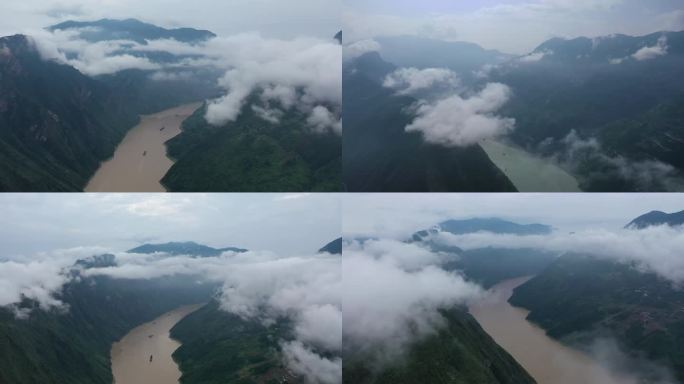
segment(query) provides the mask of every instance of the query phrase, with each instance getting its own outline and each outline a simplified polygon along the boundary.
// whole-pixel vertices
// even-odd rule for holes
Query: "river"
[[[166,192],[165,188],[161,185],[160,181],[172,166],[174,162],[167,157],[165,142],[179,134],[182,122],[201,106],[201,103],[191,103],[150,115],[142,116],[140,123],[129,131],[116,149],[112,158],[102,163],[85,188],[85,192]]]
[[[152,321],[139,326],[133,329],[119,341],[112,345],[111,354],[112,369],[115,384],[176,384],[181,376],[181,373],[172,357],[173,353],[181,344],[170,338],[169,332],[172,327],[187,315],[200,308],[204,304],[197,304],[180,307],[163,315]],[[149,356],[153,357],[151,362]]]
[[[574,177],[558,166],[554,164],[549,160],[537,157],[519,148],[490,140],[485,140],[480,144],[494,164],[502,170],[520,192],[581,192],[578,182]]]
[[[491,288],[487,298],[470,307],[470,311],[487,333],[502,347],[507,351],[534,377],[538,384],[636,384],[638,380],[632,377],[614,374],[610,372],[590,356],[577,350],[564,345],[546,335],[544,330],[526,320],[528,311],[521,308],[514,307],[507,302],[515,288],[531,278],[525,277],[505,281]]]

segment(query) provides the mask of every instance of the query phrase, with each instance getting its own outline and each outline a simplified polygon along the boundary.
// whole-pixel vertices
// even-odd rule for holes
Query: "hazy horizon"
[[[383,36],[413,35],[448,41],[461,41],[475,43],[487,49],[495,49],[505,53],[516,54],[528,53],[548,39],[556,37],[570,38],[583,37],[591,38],[613,34],[644,35],[661,31],[684,31],[684,10],[680,1],[668,0],[658,0],[646,3],[636,0],[584,0],[580,1],[558,0],[491,0],[452,2],[439,0],[426,2],[396,1],[383,0],[367,3],[360,0],[350,0],[345,2],[343,10],[343,25],[346,43]]]

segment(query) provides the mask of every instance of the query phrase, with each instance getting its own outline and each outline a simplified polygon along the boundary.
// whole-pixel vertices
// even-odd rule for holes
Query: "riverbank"
[[[637,384],[637,379],[611,373],[597,361],[587,354],[571,348],[547,336],[544,330],[525,319],[529,311],[509,305],[508,300],[516,287],[526,282],[532,277],[524,277],[504,281],[491,288],[486,298],[471,306],[470,311],[486,332],[502,347],[509,353],[534,377],[538,384]]]
[[[102,163],[85,188],[85,192],[166,192],[160,181],[172,166],[173,162],[167,155],[165,142],[181,133],[181,124],[203,104],[198,102],[184,105],[166,110],[155,114],[142,116],[139,124],[128,132],[117,148],[112,158]]]
[[[154,320],[139,326],[132,330],[119,341],[112,345],[111,353],[112,371],[115,384],[170,384],[177,383],[181,376],[181,372],[172,357],[173,353],[181,344],[170,337],[169,333],[172,327],[182,319],[205,304],[196,304],[181,307],[166,313]]]

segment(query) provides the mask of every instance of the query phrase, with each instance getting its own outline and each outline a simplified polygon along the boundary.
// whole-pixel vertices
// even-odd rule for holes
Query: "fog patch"
[[[405,128],[407,132],[420,132],[426,142],[451,147],[466,147],[474,145],[484,140],[499,137],[512,131],[515,126],[515,119],[500,117],[495,114],[510,98],[512,93],[509,87],[500,83],[488,83],[482,90],[471,95],[464,96],[456,94],[432,103],[423,101],[418,104],[415,109],[415,119]]]
[[[658,39],[656,46],[644,47],[640,49],[635,53],[631,57],[639,61],[650,60],[662,56],[666,55],[668,51],[667,40],[667,36],[663,36]]]
[[[632,160],[618,154],[608,154],[597,139],[593,138],[582,139],[573,129],[561,142],[565,150],[559,155],[554,156],[552,160],[558,163],[564,168],[570,170],[572,174],[581,179],[583,185],[618,180],[629,183],[635,189],[641,191],[681,191],[684,187],[684,181],[676,168],[670,165],[654,159],[644,160]]]
[[[455,246],[468,250],[489,247],[515,249],[531,248],[560,253],[576,253],[590,255],[604,259],[631,265],[643,272],[653,272],[675,284],[684,283],[684,258],[680,257],[684,249],[684,231],[680,228],[674,228],[666,226],[657,226],[638,230],[623,229],[617,230],[594,229],[569,233],[561,233],[555,232],[549,235],[530,235],[522,236],[490,233],[484,232],[462,235],[440,232],[432,238],[440,244]]]
[[[344,278],[342,290],[344,305],[343,319],[344,323],[343,334],[345,351],[356,355],[369,356],[371,365],[382,366],[404,356],[411,343],[435,332],[446,322],[439,310],[465,304],[478,298],[483,293],[479,286],[465,281],[458,272],[448,272],[440,268],[440,256],[418,246],[393,240],[368,240],[364,242],[353,241],[345,245],[342,267]]]
[[[411,95],[426,90],[431,90],[436,87],[452,89],[460,85],[460,81],[456,73],[448,69],[440,68],[428,68],[424,69],[412,68],[401,68],[386,76],[383,83],[383,87],[395,89],[399,95]]]

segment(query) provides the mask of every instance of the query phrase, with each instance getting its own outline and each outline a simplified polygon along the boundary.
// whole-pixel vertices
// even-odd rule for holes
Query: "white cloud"
[[[641,61],[653,59],[667,54],[668,49],[666,36],[663,36],[657,40],[657,45],[649,47],[644,47],[640,49],[635,53],[631,56],[636,60]]]
[[[342,123],[341,119],[337,117],[330,111],[326,107],[318,105],[313,108],[310,115],[307,119],[307,123],[318,132],[323,132],[332,131],[338,133],[338,134],[342,132]]]
[[[342,269],[344,278],[342,291],[344,304],[343,321],[344,348],[355,353],[368,353],[382,363],[399,357],[410,342],[430,334],[444,323],[439,310],[468,302],[479,297],[481,291],[478,286],[467,282],[458,274],[447,272],[439,267],[439,257],[415,245],[389,240],[371,240],[363,243],[355,242],[345,245]]]
[[[383,86],[389,88],[396,89],[398,93],[406,95],[415,93],[421,91],[428,90],[436,87],[452,89],[458,86],[460,82],[456,73],[448,69],[438,68],[428,68],[424,69],[410,68],[401,68],[390,74],[384,79]]]
[[[498,117],[494,113],[508,101],[512,93],[508,86],[498,83],[488,83],[483,90],[467,98],[456,95],[451,96],[433,103],[423,103],[417,107],[416,113],[417,117],[405,129],[409,132],[421,132],[426,142],[448,146],[466,147],[488,139],[503,135],[514,129],[515,119]]]
[[[541,60],[542,60],[545,56],[553,54],[549,51],[543,51],[545,52],[540,52],[532,53],[523,57],[519,58],[519,61],[524,62],[537,62]]]
[[[343,51],[343,56],[346,61],[352,60],[357,58],[367,53],[372,52],[376,52],[380,50],[381,46],[376,40],[370,39],[365,39],[344,46]]]
[[[331,360],[324,358],[317,354],[300,342],[295,341],[282,344],[283,352],[285,356],[285,360],[290,368],[295,372],[303,376],[308,384],[337,384],[342,382],[342,359],[338,357]]]
[[[500,235],[489,233],[477,233],[465,235],[455,235],[448,233],[441,233],[437,235],[436,240],[445,244],[454,245],[466,250],[487,247],[510,248],[534,248],[563,253],[575,253],[591,255],[628,264],[635,262],[642,271],[653,272],[675,283],[684,283],[684,259],[680,256],[684,250],[684,231],[666,226],[661,226],[637,230],[611,230],[599,229],[578,231],[572,234],[564,233],[554,233],[550,235],[534,235],[528,236],[506,235]]]

